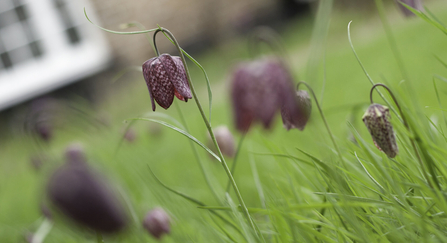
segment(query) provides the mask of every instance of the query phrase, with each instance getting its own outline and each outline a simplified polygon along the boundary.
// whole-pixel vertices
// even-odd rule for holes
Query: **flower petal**
[[[145,79],[149,92],[152,106],[152,110],[155,111],[155,109],[156,109],[154,100],[150,85],[150,66],[152,62],[157,58],[155,57],[153,58],[152,58],[143,63],[142,67],[144,79]]]
[[[184,65],[180,57],[176,56],[173,56],[172,58],[177,68],[177,73],[176,78],[172,80],[172,82],[175,88],[179,94],[185,98],[185,101],[192,98],[192,96],[187,77]]]
[[[165,109],[169,108],[173,101],[174,95],[174,87],[170,80],[167,70],[162,63],[159,58],[155,59],[150,65],[150,89],[156,102]]]

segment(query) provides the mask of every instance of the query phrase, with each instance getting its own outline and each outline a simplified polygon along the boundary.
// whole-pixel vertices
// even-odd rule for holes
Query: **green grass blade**
[[[206,146],[193,136],[185,131],[168,123],[158,120],[146,118],[132,118],[127,120],[140,120],[153,122],[158,123],[171,129],[183,135],[203,148],[217,160],[220,162],[221,162],[220,158]]]
[[[447,34],[447,29],[442,23],[438,22],[436,18],[433,18],[418,10],[413,8],[410,6],[402,2],[399,2],[401,5],[405,7],[419,17],[428,23],[442,31],[445,34]]]
[[[199,206],[200,207],[206,207],[206,205],[202,202],[187,195],[183,193],[173,189],[168,186],[161,181],[154,173],[149,165],[147,165],[151,174],[161,186],[179,196]],[[213,210],[210,210],[210,212],[219,218],[223,221],[227,223],[231,226],[242,235],[243,235],[239,228],[232,222],[227,219]]]

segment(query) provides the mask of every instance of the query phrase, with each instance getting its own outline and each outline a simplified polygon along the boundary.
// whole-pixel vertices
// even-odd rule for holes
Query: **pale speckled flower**
[[[150,59],[143,63],[143,75],[149,90],[152,106],[152,110],[155,111],[155,106],[154,99],[163,109],[168,109],[171,105],[175,96],[181,100],[187,102],[187,100],[192,98],[191,91],[189,86],[185,69],[180,57],[167,54],[163,54],[161,55]]]
[[[374,143],[377,147],[391,158],[394,158],[398,153],[398,147],[396,141],[395,136],[392,125],[390,122],[390,115],[388,107],[377,104],[373,104],[369,106],[362,119],[366,126],[373,139]]]
[[[147,213],[143,221],[143,225],[146,230],[153,236],[158,239],[159,239],[165,234],[169,234],[170,232],[170,222],[171,220],[169,216],[162,208],[158,207],[151,210],[151,211]]]
[[[216,140],[223,155],[227,156],[231,158],[234,157],[236,151],[235,150],[235,143],[234,138],[227,126],[223,125],[215,128],[213,130]],[[208,133],[208,143],[210,148],[215,148],[210,135]],[[213,149],[214,152],[217,152],[217,150]]]
[[[284,109],[295,117],[297,103],[297,99],[295,93],[292,82],[292,78],[289,72],[282,62],[275,58],[264,58],[253,61],[242,63],[238,65],[233,73],[231,88],[231,94],[235,119],[235,124],[237,129],[242,132],[247,132],[253,122],[259,121],[263,124],[264,128],[269,129],[273,120],[275,113],[279,110]]]

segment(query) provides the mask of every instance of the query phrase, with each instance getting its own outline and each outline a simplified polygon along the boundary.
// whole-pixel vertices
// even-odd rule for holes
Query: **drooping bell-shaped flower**
[[[47,186],[47,194],[50,202],[69,218],[82,225],[101,232],[110,233],[116,232],[124,228],[127,222],[127,215],[122,205],[112,191],[107,182],[103,180],[99,174],[92,170],[80,155],[81,151],[76,148],[68,148],[66,154],[67,158],[67,162],[52,175]]]
[[[219,147],[223,155],[227,156],[231,158],[235,156],[235,143],[234,138],[227,126],[223,125],[212,129]],[[214,144],[213,143],[210,135],[208,133],[208,143],[210,148],[215,148]],[[214,153],[215,152],[217,150],[213,149]]]
[[[152,110],[155,111],[155,104],[154,99],[163,109],[168,109],[171,105],[175,96],[181,100],[187,102],[187,100],[192,98],[191,91],[189,86],[185,69],[180,57],[167,54],[163,54],[161,55],[150,59],[143,63],[143,75],[149,90],[152,106]]]
[[[282,62],[275,58],[265,58],[239,64],[233,73],[231,92],[236,128],[242,132],[247,132],[253,122],[260,121],[266,129],[270,128],[272,122],[275,114],[279,109],[284,109],[294,117],[296,112],[297,100],[292,82],[292,78],[288,70]]]
[[[143,225],[146,230],[153,236],[158,239],[159,239],[165,234],[169,234],[170,232],[170,222],[171,220],[169,216],[162,208],[158,207],[151,210],[151,211],[147,213],[143,221]]]
[[[311,112],[312,104],[310,97],[307,91],[303,90],[296,91],[297,101],[297,106],[288,108],[287,110],[284,106],[281,110],[281,114],[283,121],[284,127],[288,130],[296,128],[302,131],[307,123],[310,117]],[[295,112],[290,112],[289,109],[295,109]]]
[[[416,15],[400,3],[403,3],[417,10],[422,11],[423,9],[422,0],[395,0],[396,3],[403,14],[407,17],[415,16]]]
[[[392,125],[390,122],[390,113],[388,107],[377,104],[373,104],[369,106],[362,119],[369,131],[377,148],[385,153],[388,157],[393,158],[398,154],[398,147],[396,141],[395,136]]]

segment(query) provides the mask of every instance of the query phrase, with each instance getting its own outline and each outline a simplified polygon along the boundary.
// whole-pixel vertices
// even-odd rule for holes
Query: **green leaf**
[[[181,134],[185,136],[203,148],[215,158],[220,162],[221,162],[220,158],[206,146],[193,136],[185,131],[168,123],[158,120],[146,118],[132,118],[127,120],[138,120],[149,121],[153,122],[158,123],[172,129],[172,130],[176,131]]]
[[[428,23],[437,28],[446,34],[447,34],[447,28],[435,18],[432,17],[427,15],[424,13],[416,9],[415,9],[408,5],[402,2],[399,2],[401,5],[405,7],[413,13]]]

